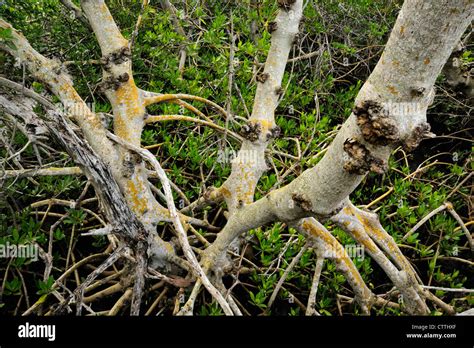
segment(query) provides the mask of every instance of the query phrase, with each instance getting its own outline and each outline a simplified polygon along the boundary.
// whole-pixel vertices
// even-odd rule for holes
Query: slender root
[[[308,243],[301,248],[301,249],[298,253],[293,259],[285,270],[285,271],[275,287],[275,288],[271,296],[267,305],[267,312],[271,307],[279,291],[283,285],[284,282],[290,273],[296,265],[305,251],[308,249]]]
[[[223,133],[227,133],[235,139],[241,142],[243,141],[243,138],[239,135],[216,124],[216,123],[187,116],[179,115],[160,115],[156,116],[148,116],[145,122],[148,124],[151,123],[169,121],[183,121],[192,122],[197,124],[201,124],[217,130]]]
[[[324,263],[324,257],[320,256],[317,257],[316,265],[309,297],[308,299],[308,303],[307,307],[306,316],[312,316],[319,315],[319,314],[316,309],[316,300],[317,292],[319,284],[320,277]]]
[[[367,233],[375,242],[380,247],[392,258],[399,269],[405,270],[413,282],[418,278],[412,266],[402,253],[392,236],[388,234],[380,223],[376,214],[366,211],[364,211],[354,206],[352,203],[348,202],[348,206],[352,213],[363,225]]]
[[[313,218],[301,219],[296,226],[297,230],[306,236],[311,240],[319,258],[333,259],[337,268],[345,277],[354,291],[356,300],[361,307],[363,314],[370,314],[370,309],[376,299],[375,295],[370,291],[356,267],[344,248],[330,232],[321,224]]]
[[[411,266],[401,253],[398,247],[394,248],[394,243],[393,238],[384,231],[375,228],[372,220],[368,224],[368,214],[364,215],[348,201],[343,210],[332,217],[332,220],[353,237],[358,242],[363,245],[368,254],[377,262],[399,290],[403,296],[403,302],[408,313],[413,314],[428,314],[429,310],[423,298],[424,293],[414,274],[415,274]],[[396,267],[378,247],[374,240],[378,242],[387,253],[399,265],[400,270]]]
[[[228,116],[227,112],[222,107],[215,103],[205,98],[197,96],[185,94],[154,94],[150,96],[150,95],[145,94],[144,102],[145,106],[147,106],[163,102],[170,102],[178,100],[192,100],[204,103],[211,106],[221,113],[226,119]]]
[[[140,312],[140,308],[143,294],[143,290],[145,283],[145,275],[147,268],[148,261],[147,258],[147,254],[148,244],[142,241],[138,243],[137,252],[137,259],[135,277],[135,283],[133,289],[133,293],[131,305],[131,315],[138,316]]]
[[[90,274],[88,276],[84,282],[62,303],[58,307],[54,312],[58,313],[62,312],[75,298],[77,307],[76,310],[76,315],[81,315],[83,300],[83,296],[86,288],[102,273],[109,267],[114,264],[117,260],[121,258],[127,249],[126,247],[119,247],[98,267]]]
[[[123,289],[123,285],[119,283],[116,283],[107,288],[87,297],[84,297],[83,302],[86,303],[90,303],[105,297],[109,296],[118,292],[122,290]]]
[[[192,316],[193,314],[195,301],[201,289],[202,282],[198,279],[193,289],[189,298],[185,304],[179,311],[176,315],[179,316]]]
[[[124,293],[114,305],[108,313],[108,316],[114,316],[118,314],[119,312],[125,305],[130,299],[132,297],[133,291],[131,288],[128,288]]]
[[[459,224],[466,236],[468,240],[470,247],[472,253],[474,254],[474,244],[473,239],[471,234],[464,223],[461,218],[454,209],[452,204],[450,202],[446,202],[445,204],[448,211],[454,218]]]

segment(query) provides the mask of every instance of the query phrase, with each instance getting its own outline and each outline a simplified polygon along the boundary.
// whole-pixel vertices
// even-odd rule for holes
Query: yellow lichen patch
[[[394,86],[389,85],[387,88],[390,92],[391,93],[395,95],[398,95],[398,92]]]
[[[142,105],[139,101],[139,96],[138,89],[135,84],[132,77],[128,81],[119,87],[115,94],[116,102],[124,106],[126,114],[132,117],[139,115],[143,115],[144,109]]]
[[[354,235],[354,236],[368,251],[373,253],[377,253],[379,250],[373,241],[369,238],[365,238],[365,236],[361,232],[356,229],[355,229],[351,231]]]
[[[131,208],[135,214],[143,215],[147,209],[147,205],[146,198],[141,194],[146,191],[143,183],[139,182],[134,182],[133,180],[129,180],[126,184],[128,196],[128,200],[131,204]]]
[[[262,127],[262,128],[267,129],[271,128],[273,124],[274,123],[268,120],[264,119],[263,120],[259,120],[256,122],[259,122]]]
[[[220,193],[224,196],[223,197],[227,199],[231,197],[231,193],[227,188],[223,186],[224,187],[219,188]]]
[[[104,1],[101,5],[100,3],[100,9],[99,7],[100,12],[104,15],[110,15],[107,7]]]
[[[308,221],[304,221],[302,224],[303,229],[304,229],[312,235],[321,238],[325,242],[328,244],[332,244],[333,242],[332,238],[325,233],[325,231],[319,228],[315,225]]]
[[[364,232],[370,231],[372,229],[371,224],[351,207],[347,206],[342,210],[347,214],[353,216],[356,218],[363,228],[363,231],[360,231],[357,227],[350,230],[354,235],[355,238],[366,247],[369,251],[373,252],[377,252],[377,248],[372,240],[368,238],[364,238]]]
[[[347,253],[341,259],[345,264],[348,270],[348,271],[352,276],[355,281],[360,285],[365,285],[365,284],[360,274],[357,270],[353,265],[348,256]]]
[[[347,207],[347,206],[343,208],[343,212],[347,215],[352,215],[353,213],[351,209],[349,208],[351,207]]]
[[[334,236],[333,236],[327,231],[318,227],[318,226],[308,221],[304,221],[302,224],[303,229],[304,229],[312,235],[322,240],[332,249],[337,252],[336,255],[348,255],[344,249],[338,242]]]
[[[114,120],[114,128],[115,132],[118,136],[122,136],[119,134],[123,134],[126,124],[124,121],[123,117],[119,116],[116,116]]]
[[[270,130],[275,126],[275,124],[273,120],[261,119],[257,120],[256,119],[256,123],[260,124],[260,130],[262,135],[265,136],[268,132]]]
[[[172,246],[169,242],[164,242],[164,245],[168,253],[170,253],[172,256],[175,252],[175,251]]]
[[[365,288],[365,284],[360,274],[354,266],[350,259],[345,250],[329,232],[319,228],[314,224],[308,221],[304,221],[302,224],[303,229],[304,229],[312,235],[323,240],[326,245],[330,250],[333,254],[338,256],[336,262],[340,261],[344,263],[346,267],[347,271],[351,275],[353,279],[360,287]]]
[[[247,204],[249,204],[253,202],[254,193],[253,186],[250,186],[249,188],[242,197],[242,200]]]
[[[66,83],[60,83],[58,87],[58,94],[60,94],[65,99],[78,101],[76,100],[80,99],[75,90],[70,84]]]
[[[379,228],[372,223],[367,219],[361,216],[357,215],[358,220],[359,219],[370,236],[377,240],[382,241],[387,248],[390,252],[390,256],[394,257],[400,265],[408,266],[408,270],[410,268],[407,261],[398,248],[394,240],[387,236],[385,231]]]
[[[174,95],[172,94],[163,94],[165,95],[156,96],[149,98],[145,98],[144,105],[147,106],[158,103],[167,101],[179,99]]]
[[[356,240],[360,243],[369,251],[375,253],[379,250],[378,249],[374,242],[369,238],[366,238],[365,228],[363,224],[362,225],[362,229],[356,228],[358,227],[354,228],[348,229],[353,235]],[[345,226],[348,227],[349,224]]]
[[[131,141],[132,137],[137,135],[137,130],[131,129],[130,130],[132,123],[128,121],[131,121],[138,119],[142,119],[145,111],[140,99],[138,89],[131,77],[126,83],[119,87],[115,94],[115,99],[114,104],[116,104],[116,117],[114,127],[116,135],[127,141]]]
[[[164,219],[171,219],[171,214],[169,210],[170,209],[159,209],[160,213]],[[186,216],[184,220],[184,221],[188,221]]]
[[[255,184],[255,180],[251,179],[245,178],[241,183],[237,191],[236,192],[236,199],[241,200],[246,203],[251,203],[253,200]]]
[[[103,17],[103,22],[106,23],[110,24],[115,23],[115,22],[105,2],[104,2],[100,4],[99,12]]]
[[[396,260],[398,264],[402,266],[406,271],[410,272],[411,266],[401,252],[395,242],[382,228],[378,226],[372,221],[368,218],[352,210],[354,215],[364,228],[367,234],[372,238],[380,243],[383,243],[388,250],[390,256]],[[367,247],[366,243],[362,242],[365,247]],[[374,244],[371,240],[370,244]]]
[[[220,199],[223,194],[222,193],[220,189],[218,189],[212,188],[209,192],[208,198],[206,198],[210,201],[216,201]]]
[[[384,241],[387,247],[390,251],[395,251],[396,249],[396,245],[395,247],[394,243],[390,243],[388,238],[385,236],[384,232],[379,229],[376,228],[371,224],[366,219],[362,218],[363,223],[365,228],[367,232],[368,230],[369,235],[374,236],[379,240]]]
[[[401,24],[400,30],[400,34],[403,35],[405,31],[405,27],[402,25]]]

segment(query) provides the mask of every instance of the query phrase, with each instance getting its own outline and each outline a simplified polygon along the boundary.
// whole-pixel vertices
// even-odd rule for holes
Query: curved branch
[[[201,102],[210,106],[217,110],[220,113],[227,119],[229,116],[226,111],[222,107],[215,103],[205,98],[197,96],[186,94],[162,94],[146,91],[142,91],[144,99],[144,105],[147,106],[163,102],[173,102],[185,100],[191,100]]]
[[[151,116],[151,115],[146,118],[145,122],[146,124],[150,123],[168,121],[186,121],[204,125],[215,129],[221,132],[226,132],[230,135],[235,139],[241,142],[243,141],[243,138],[239,135],[222,127],[213,122],[211,122],[187,116],[179,115],[167,115]]]
[[[257,76],[258,83],[252,113],[247,124],[243,128],[247,138],[243,143],[235,161],[233,162],[231,174],[222,186],[226,193],[224,197],[231,213],[240,205],[251,203],[254,199],[254,195],[257,184],[261,176],[267,169],[265,158],[265,151],[271,140],[279,135],[279,128],[275,125],[274,113],[282,93],[282,81],[290,51],[294,40],[298,32],[303,10],[303,0],[297,0],[290,3],[289,8],[282,8],[272,24],[273,30],[270,49],[268,53],[263,73]],[[249,152],[253,156],[248,156]]]
[[[371,306],[375,303],[376,297],[368,287],[351,259],[344,248],[330,232],[323,225],[313,218],[299,220],[295,227],[298,231],[307,237],[314,245],[318,257],[318,261],[325,258],[334,260],[337,268],[344,276],[354,291],[356,300],[361,307],[363,313],[369,314]],[[308,306],[311,311],[315,309]]]

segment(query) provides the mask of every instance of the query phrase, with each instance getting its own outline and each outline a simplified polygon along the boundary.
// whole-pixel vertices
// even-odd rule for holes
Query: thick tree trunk
[[[353,113],[344,124],[322,160],[314,167],[306,171],[287,186],[270,193],[259,201],[240,208],[230,219],[213,244],[207,250],[203,257],[206,268],[219,267],[225,251],[232,241],[243,232],[276,220],[290,222],[309,216],[326,219],[336,215],[348,206],[348,197],[360,183],[368,171],[382,173],[387,170],[388,157],[394,148],[401,146],[413,151],[424,138],[432,136],[426,121],[426,111],[434,97],[434,83],[456,44],[473,18],[474,2],[461,0],[453,1],[435,1],[409,0],[404,3],[381,58],[373,72],[357,96]],[[409,310],[414,313],[427,313],[427,308],[411,286],[414,281],[414,273],[406,264],[404,269],[407,275],[397,275],[397,270],[375,246],[370,244],[372,255],[380,257],[378,261],[391,276],[393,281],[406,290],[407,298],[412,300]],[[394,240],[384,231],[379,234],[379,241],[386,239],[391,246]],[[400,259],[399,250],[394,250]]]

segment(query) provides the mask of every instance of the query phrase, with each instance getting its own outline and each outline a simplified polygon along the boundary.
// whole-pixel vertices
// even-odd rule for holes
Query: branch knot
[[[292,199],[295,203],[298,206],[303,210],[306,212],[311,212],[313,208],[311,200],[304,194],[300,193],[293,193],[291,197]]]
[[[261,124],[257,122],[252,122],[250,121],[241,127],[240,134],[242,137],[252,142],[256,142],[259,138],[262,131],[262,129]]]
[[[279,8],[284,9],[282,10],[288,11],[290,10],[292,5],[297,1],[295,0],[277,0]]]
[[[381,103],[371,100],[367,100],[354,107],[353,112],[356,117],[358,125],[362,133],[364,140],[373,145],[381,145],[385,146],[397,142],[399,139],[399,133],[398,128],[394,120],[390,116],[388,111]]]
[[[414,149],[418,147],[422,140],[429,138],[432,138],[436,136],[435,134],[430,132],[430,126],[427,122],[422,122],[415,127],[410,136],[407,137],[403,143],[403,147],[406,151],[410,152],[414,150]]]
[[[129,61],[132,56],[130,48],[128,46],[124,46],[119,49],[110,53],[110,54],[101,58],[100,61],[105,71],[110,71],[112,65],[119,65],[125,62]]]
[[[352,174],[363,175],[368,171],[374,172],[378,174],[382,174],[386,172],[387,168],[387,164],[384,160],[374,157],[366,147],[358,141],[354,139],[347,139],[344,143],[343,148],[349,158],[345,162],[343,168],[348,172]]]

